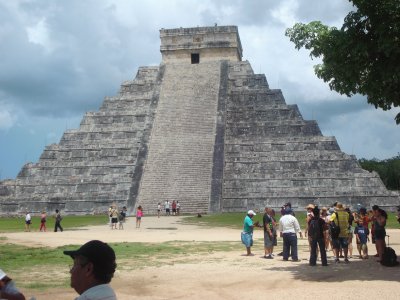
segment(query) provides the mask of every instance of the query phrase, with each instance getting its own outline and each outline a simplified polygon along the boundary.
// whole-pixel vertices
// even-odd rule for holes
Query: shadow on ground
[[[345,264],[342,259],[339,264],[335,264],[332,259],[328,259],[328,266],[324,267],[322,266],[319,260],[317,266],[309,266],[303,259],[302,263],[289,261],[285,262],[286,266],[280,267],[265,268],[266,271],[286,271],[292,273],[294,279],[306,281],[321,282],[343,282],[349,280],[372,281],[380,280],[389,281],[394,281],[398,282],[400,277],[400,266],[392,267],[387,267],[383,266],[372,257],[367,260],[361,260],[355,259],[351,260],[349,264]]]

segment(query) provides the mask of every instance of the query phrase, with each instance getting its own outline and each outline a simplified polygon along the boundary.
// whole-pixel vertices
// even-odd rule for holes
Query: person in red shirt
[[[172,205],[172,211],[173,215],[176,215],[177,209],[177,205],[175,200],[173,200]]]

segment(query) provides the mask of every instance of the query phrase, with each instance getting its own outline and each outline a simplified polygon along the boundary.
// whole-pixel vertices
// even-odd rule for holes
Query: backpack
[[[390,247],[386,247],[383,254],[381,262],[382,265],[386,266],[391,267],[399,265],[399,263],[397,260],[397,256],[395,251]]]
[[[329,227],[330,231],[330,232],[332,239],[338,239],[340,232],[340,226],[335,223],[336,222],[331,222]],[[337,222],[339,225],[339,217],[337,213],[336,214]]]
[[[319,217],[318,219],[314,218],[312,218],[309,223],[308,228],[308,236],[312,238],[312,240],[317,240],[321,238],[322,238],[321,233],[321,231],[319,223]]]

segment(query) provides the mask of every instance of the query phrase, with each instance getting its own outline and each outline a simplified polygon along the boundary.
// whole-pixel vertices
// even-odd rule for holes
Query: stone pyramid
[[[286,202],[291,202],[294,208],[303,208],[309,201],[327,206],[338,200],[350,206],[359,203],[368,206],[377,203],[385,207],[398,204],[400,194],[387,190],[376,173],[370,173],[359,166],[355,157],[341,152],[335,138],[323,136],[316,122],[303,119],[296,105],[287,105],[281,91],[269,88],[265,75],[254,74],[249,62],[242,60],[242,47],[236,26],[160,29],[162,62],[158,67],[140,67],[133,81],[124,82],[117,96],[106,98],[98,111],[86,113],[78,129],[66,131],[59,142],[46,147],[37,163],[25,164],[15,180],[0,181],[0,214],[11,214],[27,210],[34,212],[59,209],[68,214],[104,213],[113,201],[119,206],[126,205],[131,212],[140,204],[146,214],[155,214],[159,202],[178,200],[184,213],[205,213],[259,209],[268,206],[277,208]]]

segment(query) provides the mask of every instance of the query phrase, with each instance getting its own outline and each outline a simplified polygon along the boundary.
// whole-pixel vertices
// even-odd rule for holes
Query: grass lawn
[[[183,218],[182,223],[213,227],[225,227],[237,229],[242,228],[245,215],[244,213],[221,213],[219,214],[203,215],[200,219],[196,216],[188,216]],[[100,225],[105,225],[108,221],[107,216],[99,215],[88,215],[84,216],[64,216],[64,217],[61,223],[63,228],[70,229],[87,226]],[[24,215],[18,218],[12,217],[0,218],[0,232],[13,232],[24,231]],[[389,212],[386,228],[393,229],[400,228],[400,225],[396,218],[396,214],[392,212]],[[305,229],[306,212],[296,212],[296,217],[298,220],[302,229]],[[32,217],[31,231],[38,231],[40,224],[40,217]],[[54,231],[54,219],[51,215],[47,220],[46,224],[47,230]],[[254,217],[254,221],[262,222],[263,213],[259,213]],[[278,213],[278,220],[280,216]]]
[[[223,213],[221,214],[204,215],[200,218],[194,216],[185,218],[181,221],[184,223],[198,225],[202,226],[217,227],[227,227],[237,229],[241,229],[243,226],[243,221],[246,213]],[[388,218],[386,228],[391,229],[399,229],[400,225],[396,218],[396,214],[392,212],[388,212]],[[306,212],[296,212],[296,217],[298,220],[301,228],[304,232],[306,220]],[[264,214],[260,213],[253,217],[253,221],[259,221],[262,225],[262,218]],[[277,218],[279,221],[280,216],[278,213]]]
[[[80,245],[72,245],[55,248],[35,248],[12,244],[8,244],[5,239],[0,248],[0,259],[1,267],[6,273],[10,273],[17,283],[19,287],[41,290],[58,287],[65,288],[69,288],[69,268],[73,263],[71,258],[63,254],[63,251],[69,249],[77,249]],[[118,270],[135,270],[151,266],[159,266],[177,263],[193,263],[198,261],[198,256],[194,259],[190,254],[209,254],[217,252],[237,251],[240,246],[240,242],[193,242],[173,241],[175,242],[153,243],[110,243],[116,254],[117,258]],[[27,280],[26,279],[27,274],[36,274]]]
[[[87,215],[85,216],[63,216],[63,220],[61,222],[62,227],[66,229],[70,229],[80,227],[96,225],[105,225],[108,221],[108,217],[105,215]],[[0,232],[16,232],[25,230],[25,215],[19,217],[10,217],[0,218]],[[40,226],[40,216],[33,216],[32,218],[31,231],[38,231]],[[54,231],[55,220],[53,216],[48,216],[47,219],[46,226],[48,231]]]

